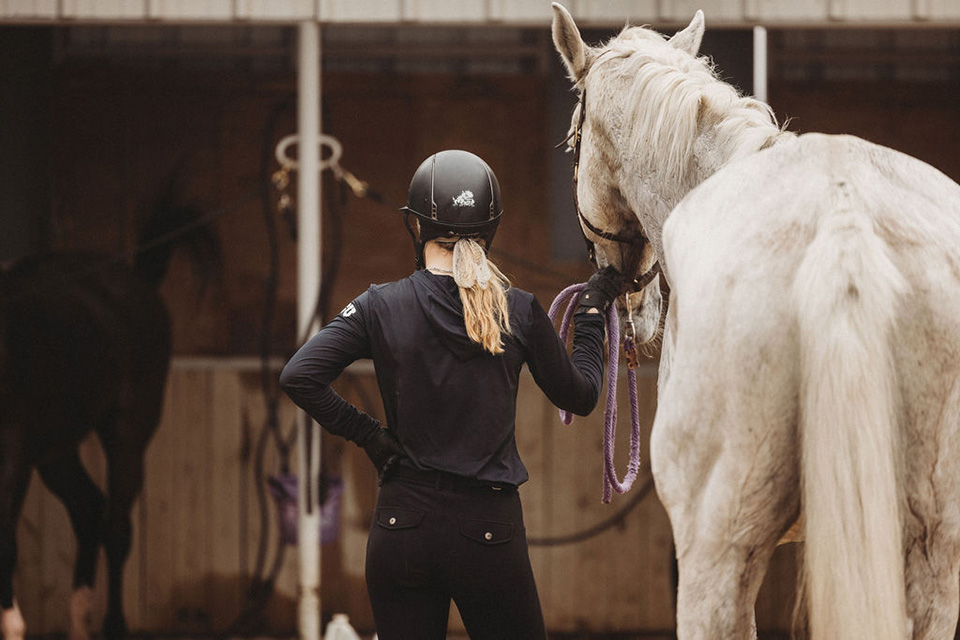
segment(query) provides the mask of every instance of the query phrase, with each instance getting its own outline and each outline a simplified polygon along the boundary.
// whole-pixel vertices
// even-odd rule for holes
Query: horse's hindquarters
[[[818,637],[904,637],[902,577],[905,565],[906,603],[915,639],[950,637],[957,623],[960,519],[960,439],[960,188],[921,162],[849,137],[808,136],[729,166],[696,189],[681,203],[664,228],[664,245],[672,286],[666,366],[651,449],[657,484],[673,523],[681,565],[680,637],[709,637],[700,620],[716,620],[719,611],[742,620],[746,588],[728,585],[725,593],[710,595],[709,584],[721,584],[729,571],[741,569],[749,585],[754,574],[744,557],[766,557],[768,534],[778,535],[798,506],[783,495],[797,492],[797,415],[805,415],[800,434],[820,429],[826,445],[806,451],[810,478],[829,455],[843,473],[872,466],[885,456],[893,456],[892,465],[875,467],[876,480],[867,480],[862,496],[871,496],[879,485],[902,478],[884,504],[903,502],[902,516],[882,517],[898,544],[902,525],[906,565],[897,550],[884,577],[815,601],[813,609],[859,607],[869,600],[873,609],[841,612]],[[869,529],[871,543],[882,538],[878,526],[858,524],[860,498],[831,516],[807,514],[807,526],[827,527],[818,545],[835,546],[840,531]],[[865,560],[862,541],[817,572],[828,576],[870,574],[888,552],[875,549]],[[799,413],[801,367],[806,367],[807,387],[823,388],[839,411],[808,407]],[[892,424],[892,439],[881,437],[877,444],[828,444],[835,435],[872,435]],[[809,257],[805,287],[791,299],[800,264]],[[892,402],[892,413],[861,424],[863,416]],[[832,481],[821,493],[829,497],[847,492]],[[800,343],[798,315],[807,316],[806,343]],[[816,362],[811,352],[836,343]],[[860,461],[847,464],[835,454],[846,452]],[[887,376],[891,379],[868,392],[864,387]],[[857,365],[861,353],[873,353],[869,364]],[[878,600],[881,586],[891,587],[887,600]],[[776,464],[791,470],[781,483]],[[820,255],[808,256],[815,242],[821,245]],[[865,513],[890,513],[870,507]],[[849,562],[861,569],[840,569]],[[846,623],[857,630],[840,632]]]

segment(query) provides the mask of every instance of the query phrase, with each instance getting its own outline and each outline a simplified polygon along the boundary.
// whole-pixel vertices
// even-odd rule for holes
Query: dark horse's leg
[[[104,542],[106,551],[108,572],[108,607],[103,627],[104,637],[108,640],[119,640],[125,636],[127,631],[123,608],[123,572],[126,560],[129,554],[132,540],[131,507],[142,489],[143,477],[143,450],[127,451],[115,449],[110,452],[109,463],[109,491],[110,497]]]
[[[133,354],[135,362],[144,363],[141,375],[130,377],[129,384],[120,394],[121,398],[115,420],[108,420],[97,429],[108,463],[108,486],[109,502],[104,540],[108,569],[108,607],[103,627],[104,640],[121,640],[127,632],[123,609],[123,569],[130,551],[132,538],[131,509],[142,489],[144,476],[144,454],[161,416],[169,356],[169,338],[159,331],[157,340],[145,344],[143,349]]]
[[[77,450],[73,449],[64,456],[38,464],[38,471],[47,488],[63,503],[68,512],[77,541],[77,551],[73,581],[74,595],[71,605],[71,640],[84,640],[89,637],[89,618],[90,593],[94,584],[97,555],[101,543],[105,511],[105,500],[103,494],[90,478],[79,458]]]
[[[19,640],[23,638],[25,631],[23,619],[15,605],[12,581],[17,559],[17,547],[16,543],[17,525],[29,483],[30,469],[24,445],[22,428],[8,424],[0,426],[0,632],[5,640]]]

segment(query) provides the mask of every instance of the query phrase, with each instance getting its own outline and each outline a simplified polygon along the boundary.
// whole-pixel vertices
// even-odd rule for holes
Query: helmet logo
[[[453,205],[459,207],[463,207],[467,206],[471,207],[475,206],[474,196],[472,192],[468,190],[464,190],[461,194],[453,199]]]

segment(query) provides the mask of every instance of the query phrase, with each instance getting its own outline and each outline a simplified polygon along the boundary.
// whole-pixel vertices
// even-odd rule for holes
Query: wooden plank
[[[661,4],[661,19],[665,21],[674,21],[685,25],[691,20],[698,9],[703,9],[708,29],[713,24],[720,22],[729,23],[741,22],[744,18],[744,9],[743,0],[664,0]]]
[[[828,21],[828,0],[808,0],[804,2],[797,2],[793,0],[762,0],[758,3],[757,12],[757,19],[770,22],[789,21]]]
[[[918,9],[920,9],[918,17],[923,18],[929,17],[931,20],[944,19],[955,19],[960,18],[960,3],[955,0],[916,0]],[[928,16],[923,14],[929,13]]]
[[[148,0],[148,14],[150,18],[164,20],[198,20],[213,21],[230,20],[233,16],[233,0],[205,0],[201,3],[194,0]]]
[[[490,8],[489,19],[511,22],[529,22],[546,25],[550,24],[552,17],[551,4],[540,0],[490,0]]]
[[[173,600],[176,587],[176,570],[179,541],[177,537],[178,523],[184,510],[178,499],[178,485],[183,479],[181,474],[182,456],[180,441],[180,431],[195,420],[187,406],[190,396],[194,393],[192,376],[197,374],[173,369],[168,377],[164,410],[161,423],[148,449],[146,460],[146,483],[143,500],[146,525],[142,562],[144,569],[143,588],[149,607],[144,611],[143,624],[147,629],[172,629],[176,624],[177,616]]]
[[[147,19],[146,6],[146,0],[62,0],[62,17],[74,19],[113,20],[117,19],[128,20],[143,20]]]
[[[241,511],[243,434],[241,426],[241,387],[238,373],[231,371],[212,371],[209,404],[212,415],[207,430],[208,463],[206,480],[208,488],[206,500],[209,521],[207,532],[209,536],[208,612],[212,631],[224,628],[239,614],[243,593],[244,577],[241,570],[245,551],[241,546],[240,529],[237,525]]]
[[[7,18],[48,18],[52,19],[57,17],[57,0],[0,0],[0,16]]]
[[[456,2],[449,2],[449,0],[406,0],[402,5],[403,19],[422,22],[484,22],[487,16],[487,2],[483,0],[460,0]]]
[[[642,24],[655,22],[660,18],[658,0],[580,0],[575,4],[576,10],[567,5],[575,19],[586,23],[593,22],[613,22],[620,24],[627,22],[634,24]]]
[[[907,22],[911,20],[913,16],[912,0],[842,0],[843,16],[834,16],[853,21],[868,20],[881,21],[902,21]]]
[[[176,518],[169,542],[175,549],[173,565],[163,568],[170,572],[171,591],[167,595],[174,608],[177,619],[173,627],[176,631],[188,633],[209,631],[209,603],[205,576],[209,574],[211,543],[208,482],[208,437],[211,424],[211,371],[177,371],[183,382],[176,402],[189,418],[178,425],[174,491]]]
[[[321,4],[321,20],[337,22],[397,22],[405,18],[403,3],[399,0],[324,0]],[[450,9],[455,13],[457,7],[451,6]],[[447,3],[448,5],[458,5],[459,3]],[[417,11],[414,7],[409,11]]]
[[[316,6],[312,0],[236,0],[236,16],[243,19],[270,20],[309,20],[317,17]]]

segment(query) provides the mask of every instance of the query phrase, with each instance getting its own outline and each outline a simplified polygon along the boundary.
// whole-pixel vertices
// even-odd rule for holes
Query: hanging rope
[[[627,472],[622,482],[618,480],[614,463],[614,455],[617,420],[617,405],[616,398],[620,347],[619,321],[615,305],[610,305],[607,315],[608,353],[607,380],[607,392],[605,412],[604,443],[603,504],[611,501],[613,491],[622,494],[630,490],[639,473],[640,463],[640,429],[636,371],[628,368],[627,375],[630,398],[632,427],[630,441],[630,451]],[[566,287],[554,300],[548,312],[551,321],[555,321],[561,307],[566,304],[559,333],[561,341],[566,344],[574,313],[577,307],[580,293],[585,287],[585,282]],[[569,412],[560,409],[561,422],[568,425],[572,423],[573,415]],[[624,339],[625,349],[633,349],[632,336]]]

